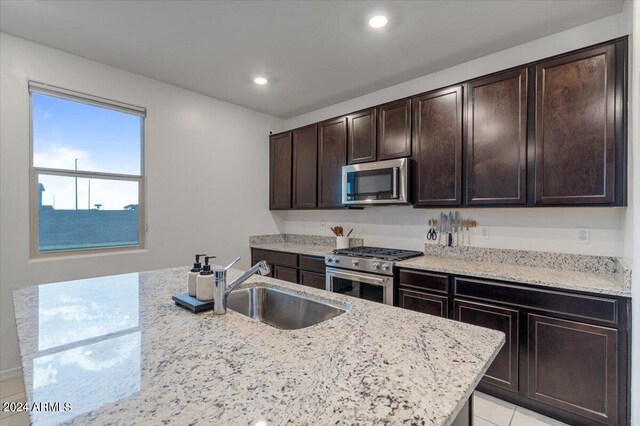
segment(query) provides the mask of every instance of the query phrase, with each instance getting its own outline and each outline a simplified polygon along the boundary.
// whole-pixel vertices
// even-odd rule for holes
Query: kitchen
[[[72,402],[76,409],[29,413],[4,410],[2,424],[203,422],[217,424],[342,423],[515,424],[636,424],[637,321],[633,267],[638,264],[635,169],[638,120],[638,3],[631,1],[557,2],[552,12],[544,2],[242,2],[1,2],[1,225],[2,397],[4,402]],[[89,143],[63,146],[65,136],[94,130],[110,147]],[[213,291],[199,300],[186,281],[193,262],[195,288]],[[268,264],[247,278],[240,275],[263,260]],[[220,268],[242,258],[225,273]]]

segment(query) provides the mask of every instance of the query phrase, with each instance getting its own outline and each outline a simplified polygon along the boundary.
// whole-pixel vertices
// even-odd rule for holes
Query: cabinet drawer
[[[449,290],[449,277],[445,275],[423,272],[400,270],[399,285],[405,287],[413,287],[427,290],[439,293],[448,294]]]
[[[255,261],[259,261],[263,260],[267,261],[270,265],[280,265],[284,266],[297,267],[298,263],[298,255],[296,254],[279,252],[259,249],[253,249],[252,257]]]
[[[294,283],[298,283],[298,270],[296,269],[280,266],[275,265],[274,268],[274,278]]]
[[[310,256],[300,255],[299,258],[299,265],[300,269],[324,273],[325,271],[325,265],[324,258],[320,257],[314,257]]]
[[[439,296],[400,287],[399,292],[399,307],[411,310],[445,318],[448,318],[448,298],[445,296]]]
[[[497,302],[525,308],[561,314],[614,324],[618,324],[617,307],[617,300],[587,295],[571,294],[557,291],[529,288],[519,285],[515,285],[490,281],[478,280],[454,277],[455,287],[454,291],[456,296],[470,297],[477,299]]]
[[[300,273],[300,278],[299,283],[303,285],[319,289],[326,289],[325,273],[312,272],[301,270]]]

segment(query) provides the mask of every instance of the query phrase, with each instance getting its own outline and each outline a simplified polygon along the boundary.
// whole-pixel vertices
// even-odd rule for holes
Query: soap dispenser
[[[216,257],[214,256],[204,256],[205,261],[204,264],[196,279],[196,298],[201,301],[211,301],[213,298],[213,272],[209,263],[209,259]]]
[[[195,254],[195,262],[192,269],[188,273],[188,292],[189,296],[196,297],[196,279],[198,274],[201,270],[202,266],[200,262],[200,256],[206,256],[206,254]]]

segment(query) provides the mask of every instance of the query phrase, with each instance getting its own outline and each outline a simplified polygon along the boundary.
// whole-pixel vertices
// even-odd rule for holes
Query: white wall
[[[633,294],[632,313],[632,371],[631,390],[632,394],[631,417],[631,425],[640,425],[640,302],[640,242],[640,209],[632,208],[640,197],[640,174],[635,169],[640,163],[640,2],[627,0],[624,7],[630,16],[632,34],[630,38],[629,104],[630,108],[629,119],[629,152],[631,164],[635,165],[632,175],[632,189],[629,194],[633,202],[629,207],[630,212],[627,216],[626,234],[632,236],[625,246],[625,258],[631,258],[634,271],[632,289]]]
[[[248,266],[248,235],[279,231],[277,220],[268,213],[268,146],[265,135],[282,124],[280,119],[259,113],[8,35],[0,34],[0,124],[0,253],[0,295],[1,302],[0,369],[5,377],[20,365],[11,296],[11,289],[33,284],[189,264],[193,252],[204,252],[217,255],[221,262],[242,254],[245,260],[242,266]],[[146,107],[148,112],[147,125],[147,185],[146,200],[148,224],[147,250],[119,254],[78,256],[71,258],[30,261],[28,247],[29,110],[28,79]]]
[[[473,236],[472,245],[505,248],[519,248],[546,251],[559,251],[588,254],[623,256],[625,252],[623,241],[632,242],[625,231],[627,217],[626,208],[589,208],[571,209],[565,208],[466,209],[462,210],[463,215],[491,227],[489,240],[481,240]],[[625,12],[477,59],[391,87],[302,115],[285,120],[280,130],[290,129],[393,100],[446,86],[518,65],[623,36],[629,33],[629,10]],[[330,234],[328,228],[321,227],[323,222],[329,224],[344,223],[348,227],[354,227],[356,235],[364,238],[366,244],[394,246],[419,249],[423,243],[425,218],[438,216],[439,210],[433,209],[428,211],[406,207],[367,208],[363,211],[272,212],[273,216],[285,221],[285,231],[310,234],[321,232],[326,235]],[[575,227],[590,227],[591,241],[588,245],[575,243]]]

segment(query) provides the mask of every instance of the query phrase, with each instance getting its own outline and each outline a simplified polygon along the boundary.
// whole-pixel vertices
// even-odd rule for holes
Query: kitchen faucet
[[[214,277],[213,284],[213,313],[217,315],[225,314],[227,310],[227,300],[230,293],[254,274],[266,275],[270,273],[270,265],[264,260],[257,263],[251,268],[227,285],[227,271],[242,258],[238,257],[223,269],[214,270],[213,273]]]

